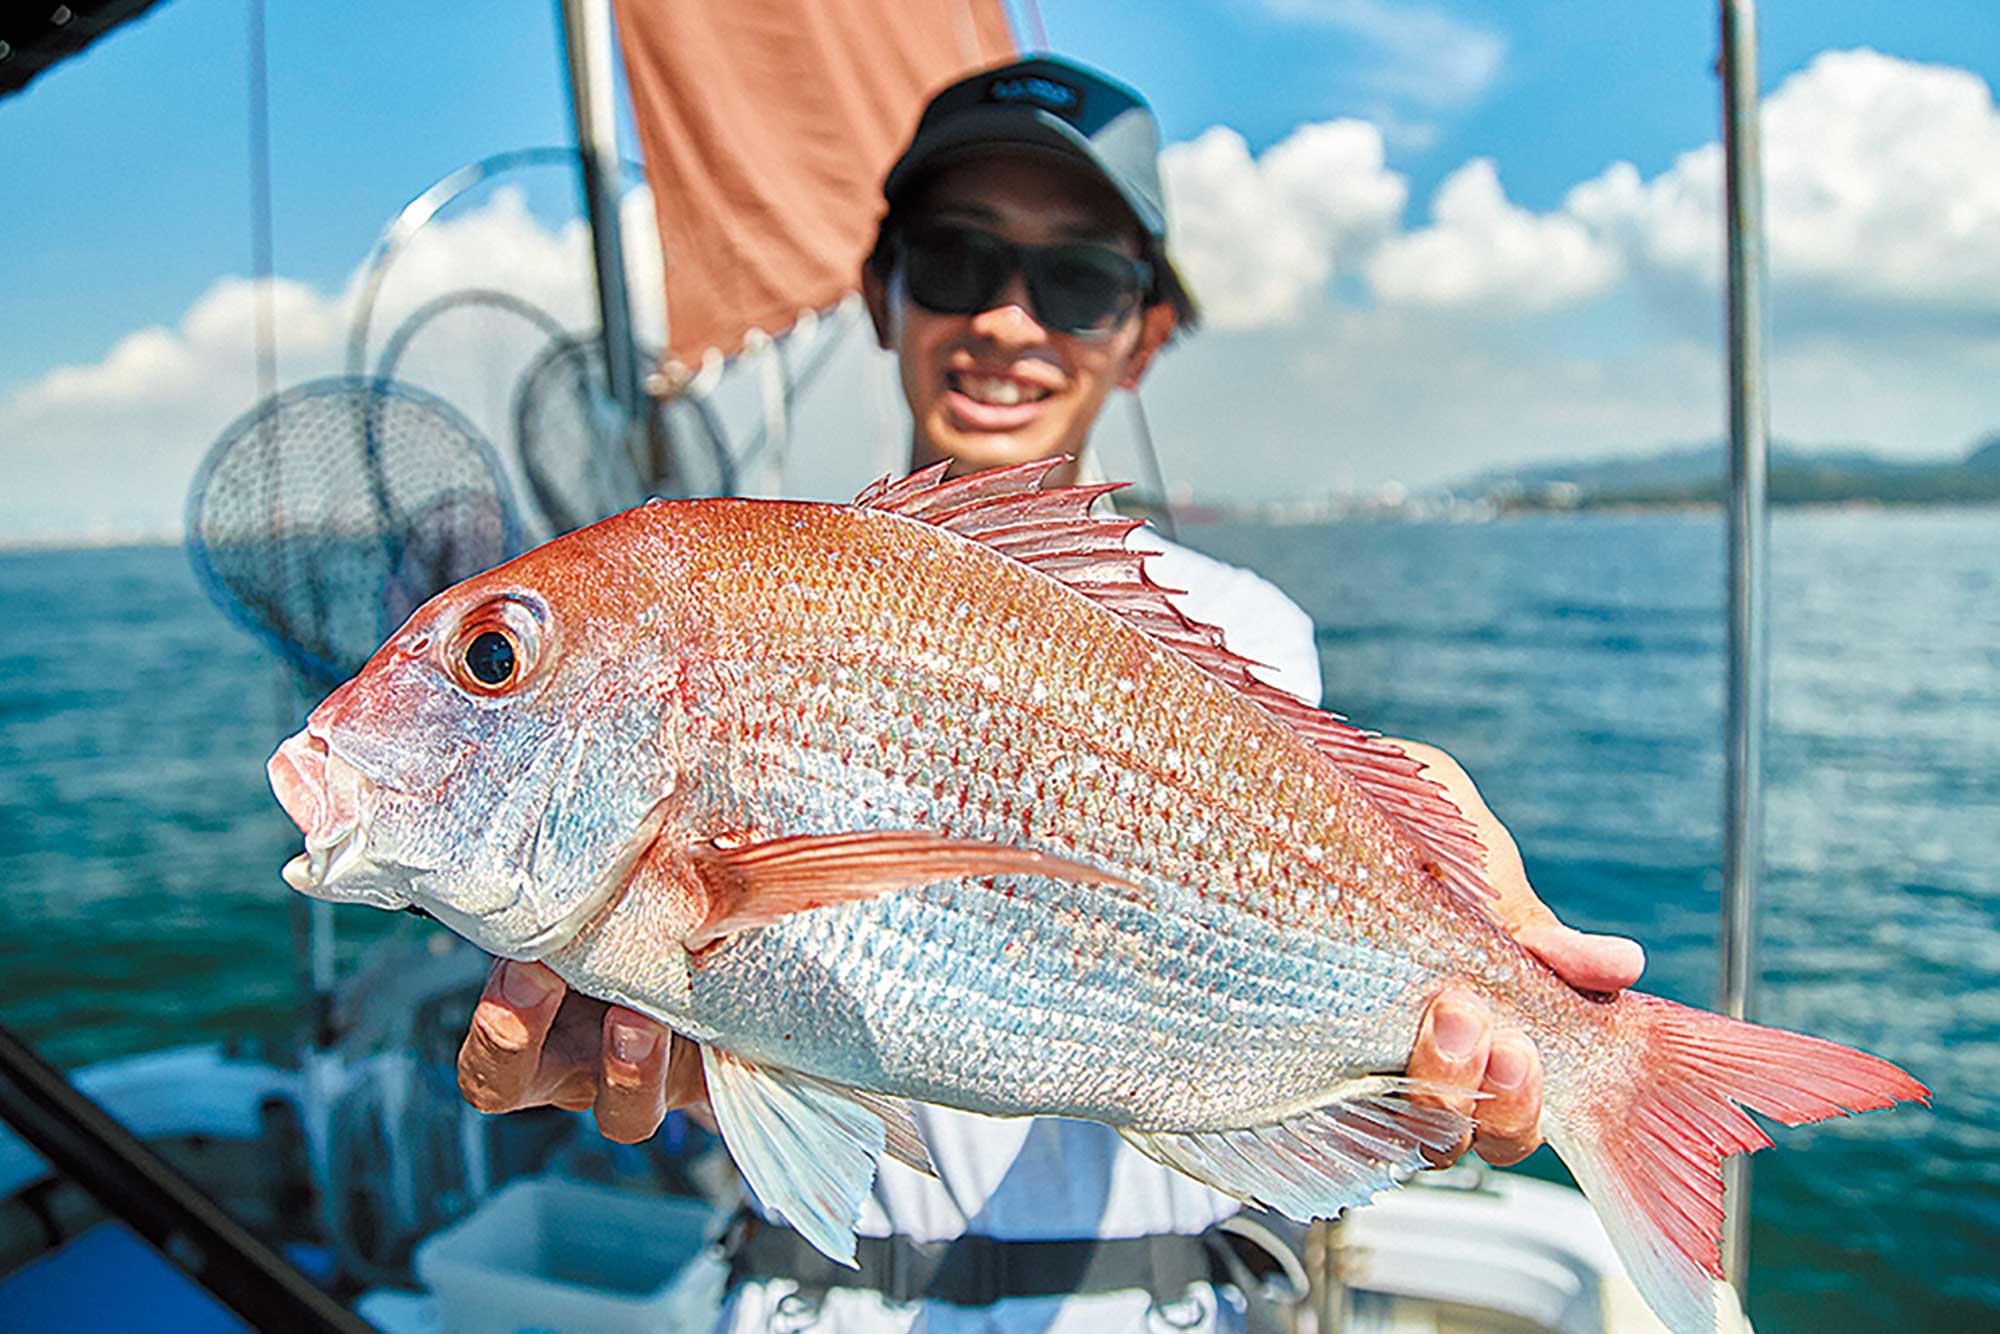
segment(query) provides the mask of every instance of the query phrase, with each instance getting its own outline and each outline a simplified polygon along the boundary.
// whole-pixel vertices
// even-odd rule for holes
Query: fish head
[[[391,909],[419,907],[496,956],[532,960],[567,941],[615,894],[666,822],[675,788],[675,768],[663,742],[660,652],[647,650],[604,590],[555,561],[523,559],[441,593],[415,613],[355,677],[333,692],[271,759],[267,769],[277,800],[305,835],[305,850],[284,868],[286,882],[306,895]]]

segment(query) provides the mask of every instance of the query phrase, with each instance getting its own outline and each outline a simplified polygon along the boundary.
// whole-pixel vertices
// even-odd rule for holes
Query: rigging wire
[[[265,11],[264,0],[247,0],[249,161],[257,390],[260,401],[273,396],[277,388],[275,312],[273,288],[273,252]]]
[[[1035,44],[1034,50],[1046,52],[1050,49],[1039,8],[1038,0],[1021,0],[1027,18],[1029,33]]]
[[[266,20],[265,0],[246,0],[247,43],[248,136],[255,355],[258,403],[269,404],[277,397],[276,333]],[[317,900],[291,906],[294,931],[307,941],[307,980],[310,992],[307,1035],[314,1046],[325,1048],[333,1041],[332,1005],[336,967],[331,905]],[[267,443],[264,455],[266,495],[276,495],[279,456]],[[275,430],[277,413],[266,413],[258,429],[265,434]],[[296,706],[297,698],[286,690],[285,705]]]
[[[1157,497],[1160,526],[1170,540],[1178,541],[1177,525],[1163,472],[1154,444],[1143,400],[1136,390],[1128,395],[1131,404],[1137,449],[1147,482]]]

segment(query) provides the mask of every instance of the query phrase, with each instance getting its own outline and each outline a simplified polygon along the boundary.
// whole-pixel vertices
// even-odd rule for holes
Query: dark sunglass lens
[[[1067,332],[1095,332],[1109,328],[1125,315],[1142,290],[1141,269],[1135,260],[1102,246],[1062,246],[1040,252],[1031,272],[1034,299],[1038,312],[1051,326]]]
[[[980,310],[995,295],[1006,280],[1009,258],[1004,244],[973,230],[937,228],[912,232],[903,243],[905,274],[910,298],[920,306],[939,313],[966,314]]]

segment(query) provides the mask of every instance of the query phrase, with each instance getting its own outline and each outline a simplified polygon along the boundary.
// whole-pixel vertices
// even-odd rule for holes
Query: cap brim
[[[986,106],[966,109],[919,135],[890,171],[883,185],[883,195],[893,203],[921,178],[945,164],[991,150],[1041,151],[1078,163],[1114,190],[1145,234],[1157,239],[1164,233],[1164,220],[1133,188],[1106,165],[1088,138],[1059,116],[1029,106]]]

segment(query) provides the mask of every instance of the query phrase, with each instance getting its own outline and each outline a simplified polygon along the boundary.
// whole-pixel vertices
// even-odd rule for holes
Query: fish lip
[[[378,782],[334,752],[323,733],[310,726],[283,742],[267,765],[267,774],[280,805],[304,835],[304,851],[287,862],[280,873],[290,888],[313,897],[334,900],[357,900],[393,910],[409,906],[409,899],[381,887],[343,894],[333,892],[338,881],[368,860],[370,817]]]

